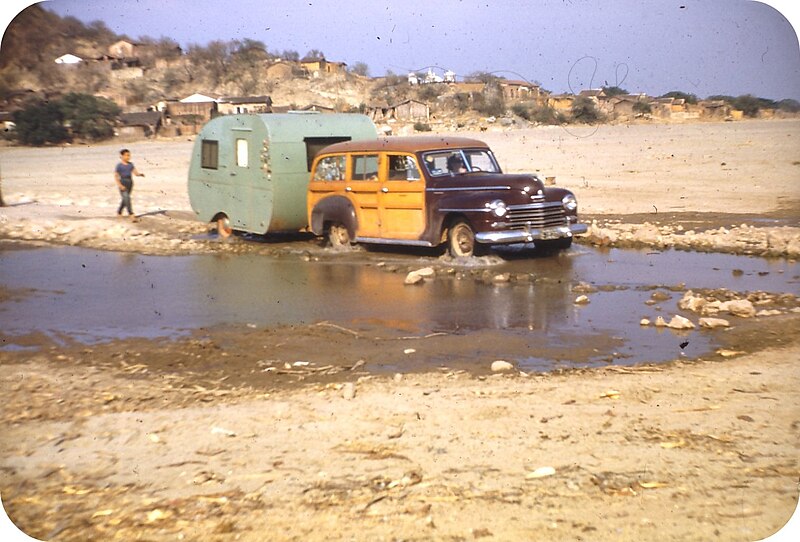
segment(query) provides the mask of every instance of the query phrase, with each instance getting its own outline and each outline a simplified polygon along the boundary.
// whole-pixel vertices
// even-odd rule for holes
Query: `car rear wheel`
[[[461,220],[454,223],[449,230],[448,234],[449,252],[452,257],[470,257],[476,255],[479,251],[479,246],[476,241],[474,231],[468,222]]]
[[[352,241],[350,234],[346,227],[340,223],[334,223],[329,226],[327,236],[329,244],[334,248],[345,247],[349,247]]]
[[[223,238],[227,238],[232,235],[233,231],[229,218],[225,215],[221,215],[217,220],[217,231],[219,236]]]

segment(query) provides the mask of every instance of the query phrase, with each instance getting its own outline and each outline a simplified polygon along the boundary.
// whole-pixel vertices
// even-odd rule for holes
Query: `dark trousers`
[[[126,190],[120,190],[121,200],[117,213],[118,215],[122,214],[123,209],[127,209],[128,215],[133,215],[132,205],[131,201],[132,183],[125,183],[123,180],[123,184],[126,188]]]

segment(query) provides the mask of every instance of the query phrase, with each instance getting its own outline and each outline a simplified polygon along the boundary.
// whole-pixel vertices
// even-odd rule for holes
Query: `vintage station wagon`
[[[433,247],[447,243],[450,253],[458,257],[471,256],[491,245],[534,242],[538,247],[569,248],[573,235],[586,232],[587,226],[578,222],[576,197],[564,188],[548,187],[535,174],[503,174],[491,150],[486,143],[468,137],[423,137],[393,137],[333,144],[321,150],[312,167],[307,201],[309,224],[313,233],[326,237],[333,246],[347,245],[353,242],[426,246]]]

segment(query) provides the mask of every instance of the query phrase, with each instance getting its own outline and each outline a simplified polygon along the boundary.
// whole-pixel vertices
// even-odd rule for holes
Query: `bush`
[[[652,113],[652,109],[650,104],[645,102],[635,102],[632,108],[635,113],[642,114],[648,114]]]
[[[430,125],[426,123],[418,122],[417,121],[414,125],[414,130],[420,132],[430,132],[432,129]]]
[[[603,114],[598,110],[594,101],[589,98],[584,96],[580,96],[575,99],[571,108],[572,118],[575,122],[587,124],[592,124],[602,121],[604,118]]]
[[[70,93],[60,100],[59,105],[65,120],[71,124],[73,135],[83,139],[97,141],[113,137],[116,120],[121,111],[115,103],[109,100],[85,94]]]
[[[97,141],[110,138],[114,135],[114,128],[120,109],[113,101],[79,93],[70,93],[58,100],[31,103],[23,109],[14,113],[17,140],[23,144],[36,146],[71,141],[73,136],[83,139]],[[71,126],[71,133],[66,127]]]
[[[33,103],[22,109],[15,112],[13,117],[16,125],[16,135],[19,142],[26,145],[40,146],[51,143],[62,143],[71,140],[70,136],[64,125],[64,116],[58,102],[45,102]]]
[[[564,123],[566,119],[563,114],[548,106],[543,106],[539,107],[522,104],[514,104],[511,109],[513,113],[528,121],[540,124],[558,125]]]

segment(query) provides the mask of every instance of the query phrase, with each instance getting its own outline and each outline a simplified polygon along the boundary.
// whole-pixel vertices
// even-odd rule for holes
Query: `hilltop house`
[[[324,74],[336,74],[345,72],[347,64],[343,62],[336,62],[328,61],[323,57],[318,58],[310,57],[306,57],[300,61],[300,64],[303,69],[314,78]]]
[[[538,99],[540,95],[540,86],[526,81],[516,80],[499,80],[498,84],[505,99],[511,101],[533,99]]]

